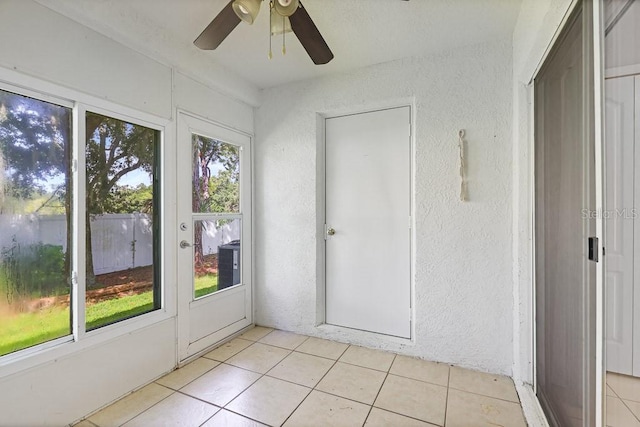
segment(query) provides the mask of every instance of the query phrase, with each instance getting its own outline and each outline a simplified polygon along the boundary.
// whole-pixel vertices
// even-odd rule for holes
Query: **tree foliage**
[[[122,199],[126,190],[122,187],[117,187],[117,183],[126,175],[138,170],[142,170],[150,175],[153,171],[156,131],[142,126],[135,125],[116,119],[92,113],[87,112],[86,125],[87,140],[85,148],[87,195],[87,224],[90,224],[90,216],[112,212]],[[92,239],[91,227],[87,227],[86,232],[87,251],[86,262],[86,277],[88,288],[96,285],[91,247]]]
[[[100,214],[111,211],[114,202],[113,198],[124,191],[122,187],[117,187],[117,182],[127,174],[140,169],[152,174],[155,137],[156,131],[119,120],[87,112],[87,123],[97,123],[94,129],[87,127],[86,162],[87,176],[87,203],[90,214]]]
[[[115,185],[111,190],[103,205],[104,213],[151,213],[153,208],[153,197],[152,186],[143,184],[139,184],[138,186],[134,187],[126,185],[125,186]]]
[[[194,213],[239,213],[239,151],[238,147],[213,139],[194,134],[192,138],[192,208]],[[196,222],[194,233],[194,253],[196,265],[201,265],[204,260],[202,241],[202,235],[203,229],[202,222]]]
[[[72,114],[70,109],[53,104],[6,92],[0,90],[0,162],[2,175],[0,193],[4,198],[31,200],[41,198],[46,194],[51,198],[63,200],[68,224],[70,220],[71,183],[70,162],[71,143],[70,134]],[[152,170],[156,131],[112,118],[88,112],[86,116],[86,143],[87,225],[91,216],[107,212],[127,199],[126,190],[117,186],[119,180],[129,173],[140,169],[150,174]],[[91,249],[91,228],[87,226],[87,279],[90,285],[95,281]],[[71,235],[69,226],[66,247],[71,247]],[[65,258],[65,272],[69,272],[69,259]],[[142,208],[146,203],[137,204]],[[4,204],[0,205],[0,214]]]
[[[2,168],[2,193],[17,198],[28,199],[51,191],[46,186],[50,180],[61,180],[61,175],[68,175],[69,136],[71,127],[71,110],[67,108],[2,91],[0,91],[0,164]],[[63,181],[58,185],[63,188]]]

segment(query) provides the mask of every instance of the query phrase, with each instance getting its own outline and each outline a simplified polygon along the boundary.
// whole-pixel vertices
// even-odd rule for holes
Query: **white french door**
[[[410,106],[326,119],[326,323],[334,325],[406,338],[411,336],[411,174]]]
[[[252,323],[251,248],[251,141],[249,136],[214,124],[184,113],[178,113],[178,193],[177,197],[178,225],[178,323],[179,359],[184,360],[239,331]]]
[[[607,370],[628,375],[633,375],[633,322],[634,290],[634,197],[635,181],[634,177],[635,163],[635,101],[634,76],[606,80],[605,90],[606,94],[605,108],[606,116],[606,149],[605,153],[606,171],[606,181],[605,216],[606,226],[605,243],[607,263],[606,272],[606,336]]]

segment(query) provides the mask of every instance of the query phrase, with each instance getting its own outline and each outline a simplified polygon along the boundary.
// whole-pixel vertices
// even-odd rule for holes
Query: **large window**
[[[70,299],[70,237],[71,176],[70,172],[71,112],[68,108],[0,90],[0,356],[18,350],[71,334]]]
[[[0,90],[0,356],[73,334],[73,315],[76,311],[84,314],[85,323],[77,327],[88,331],[160,308],[159,217],[159,130],[90,112],[76,119],[85,121],[86,129],[83,144],[76,144],[83,153],[73,153],[72,108]],[[74,274],[74,250],[85,257],[84,275]],[[86,299],[79,302],[73,291],[73,277],[85,277],[77,286],[85,291]],[[86,181],[85,194],[73,194],[73,179]],[[85,157],[86,168],[72,172],[73,158]],[[73,232],[77,224],[85,222],[84,233]],[[74,241],[74,236],[87,236],[82,242]],[[74,211],[74,206],[86,206],[82,212]],[[84,199],[83,205],[73,202]]]
[[[159,288],[159,275],[153,270],[157,265],[159,247],[155,239],[159,234],[153,230],[159,223],[157,216],[158,171],[158,131],[94,113],[86,113],[87,142],[85,147],[87,192],[86,197],[86,328],[89,330],[157,309],[160,305]]]

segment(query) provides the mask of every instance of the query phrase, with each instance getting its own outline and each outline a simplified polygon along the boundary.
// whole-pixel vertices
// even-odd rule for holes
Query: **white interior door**
[[[178,196],[178,238],[180,245],[178,252],[178,316],[180,361],[185,359],[211,346],[252,323],[251,284],[251,163],[250,138],[246,135],[221,127],[180,112],[178,119]]]
[[[335,325],[407,338],[411,337],[411,228],[411,176],[410,107],[390,109],[326,119],[326,323]]]
[[[634,76],[606,80],[605,86],[606,101],[605,106],[606,139],[605,150],[606,175],[605,212],[606,283],[606,336],[607,370],[629,375],[633,373],[633,336],[634,240],[634,144]]]

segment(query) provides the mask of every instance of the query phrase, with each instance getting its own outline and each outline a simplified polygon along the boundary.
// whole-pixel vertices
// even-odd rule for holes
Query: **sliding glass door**
[[[601,383],[598,378],[599,348],[599,291],[601,224],[599,219],[601,170],[597,165],[599,160],[595,100],[597,96],[594,39],[593,1],[584,1],[577,6],[535,79],[535,238],[536,330],[536,389],[538,397],[551,425],[560,426],[599,426],[598,394]]]

